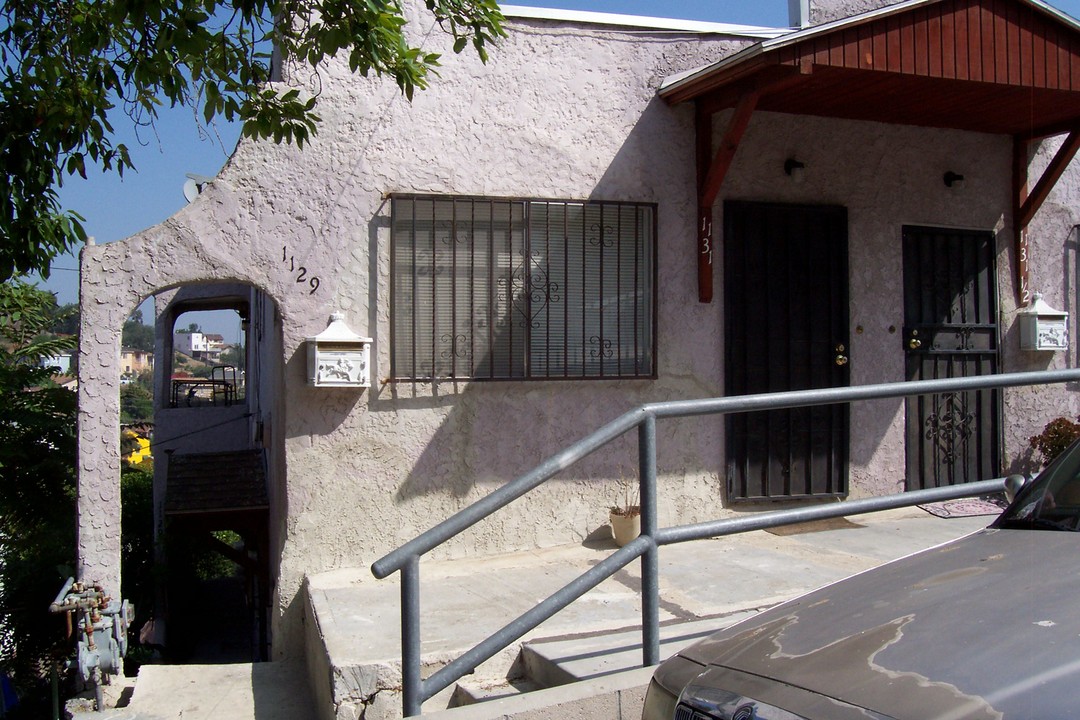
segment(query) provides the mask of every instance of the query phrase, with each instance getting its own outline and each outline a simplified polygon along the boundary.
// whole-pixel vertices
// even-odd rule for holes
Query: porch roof
[[[759,42],[717,63],[666,79],[659,95],[671,104],[694,100],[707,114],[735,106],[749,93],[757,96],[756,109],[779,112],[1036,137],[1068,131],[1080,122],[1080,22],[1038,0],[910,0],[885,8]]]

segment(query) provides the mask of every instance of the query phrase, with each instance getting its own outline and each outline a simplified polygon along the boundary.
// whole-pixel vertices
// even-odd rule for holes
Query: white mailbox
[[[362,337],[353,332],[344,321],[344,313],[336,312],[331,315],[327,328],[317,336],[307,338],[308,385],[319,387],[370,387],[370,350],[372,338]]]
[[[1056,310],[1043,301],[1041,293],[1033,293],[1033,303],[1018,313],[1021,350],[1050,351],[1067,350],[1069,345],[1068,320],[1068,313]]]

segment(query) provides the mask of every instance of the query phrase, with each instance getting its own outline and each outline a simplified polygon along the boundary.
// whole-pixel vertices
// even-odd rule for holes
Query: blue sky
[[[61,199],[66,207],[84,216],[86,230],[99,243],[115,241],[162,222],[186,203],[182,190],[187,172],[213,176],[218,172],[235,147],[239,133],[239,126],[219,125],[208,134],[200,129],[191,109],[178,108],[163,112],[155,132],[144,129],[136,135],[125,118],[116,118],[113,123],[131,152],[137,171],[126,174],[123,180],[111,174],[72,179],[61,190]],[[570,0],[519,0],[509,4],[676,18],[775,27],[787,26],[787,0]],[[69,255],[54,260],[52,276],[40,285],[56,293],[60,303],[78,302],[77,260]],[[236,334],[235,322],[214,317],[201,319],[205,330],[222,333],[230,343]],[[1075,17],[1080,17],[1080,0],[1057,0],[1049,3]],[[153,318],[148,308],[144,315],[147,322]]]

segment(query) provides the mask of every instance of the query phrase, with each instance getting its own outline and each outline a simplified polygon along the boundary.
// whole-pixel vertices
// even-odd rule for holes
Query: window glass
[[[654,315],[655,207],[648,204],[486,199],[453,197],[395,196],[392,200],[392,372],[394,379],[522,379],[654,377]]]

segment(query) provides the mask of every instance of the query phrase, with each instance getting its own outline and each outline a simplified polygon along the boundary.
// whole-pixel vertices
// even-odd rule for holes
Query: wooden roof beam
[[[1018,210],[1016,222],[1019,227],[1025,229],[1057,183],[1080,148],[1080,128],[1073,128],[1030,193],[1026,198],[1018,197],[1021,202]]]
[[[699,175],[699,205],[712,207],[729,169],[761,95],[760,91],[754,91],[743,96],[736,107],[723,134],[719,147],[710,162],[706,157],[705,174],[702,178],[701,136],[705,137],[711,146],[711,114],[698,114],[696,128],[699,139],[698,171]]]
[[[712,209],[752,116],[762,96],[797,82],[813,70],[808,62],[796,69],[782,68],[779,74],[768,74],[742,90],[714,155],[712,148],[712,119],[717,107],[714,99],[701,98],[695,102],[695,130],[698,202],[699,211],[697,237],[699,302],[711,303],[713,295],[713,266],[714,238],[712,222]]]
[[[1014,137],[1014,215],[1016,283],[1017,300],[1021,306],[1027,305],[1033,295],[1029,277],[1030,249],[1028,238],[1028,226],[1075,156],[1080,148],[1080,127],[1073,128],[1031,191],[1028,193],[1028,172],[1030,139],[1025,136]]]
[[[712,121],[713,113],[700,106],[696,107],[695,119],[698,205],[697,251],[698,257],[698,288],[699,302],[711,304],[713,296],[713,265],[714,241],[712,208],[760,97],[760,91],[752,91],[741,98],[729,120],[716,153],[712,154]]]

